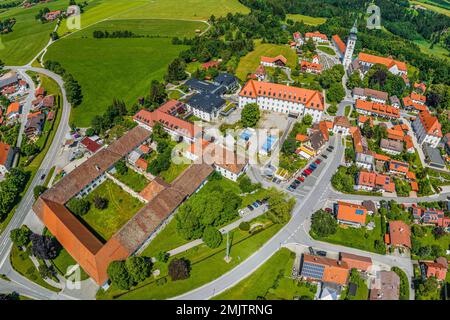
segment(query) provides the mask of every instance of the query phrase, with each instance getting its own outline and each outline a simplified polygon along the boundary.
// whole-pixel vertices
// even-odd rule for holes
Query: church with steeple
[[[340,57],[340,60],[343,65],[345,70],[347,70],[352,62],[352,60],[357,38],[357,21],[355,20],[354,24],[350,31],[346,45],[337,34],[332,36],[332,42],[334,46],[335,46]]]

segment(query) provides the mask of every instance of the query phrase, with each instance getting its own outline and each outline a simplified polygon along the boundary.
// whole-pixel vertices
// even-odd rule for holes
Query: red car
[[[318,158],[315,162],[316,164],[320,164],[322,161],[319,159]]]
[[[298,177],[297,179],[301,181],[302,182],[306,181],[305,180],[305,178],[303,177]]]
[[[307,175],[309,175],[313,172],[311,170],[307,169],[304,171]]]

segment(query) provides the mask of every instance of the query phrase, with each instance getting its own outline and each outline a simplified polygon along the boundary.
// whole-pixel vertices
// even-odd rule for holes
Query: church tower
[[[349,36],[347,41],[345,54],[343,60],[344,71],[345,70],[347,70],[349,66],[352,62],[352,58],[357,38],[357,21],[356,19],[352,28],[351,28]]]

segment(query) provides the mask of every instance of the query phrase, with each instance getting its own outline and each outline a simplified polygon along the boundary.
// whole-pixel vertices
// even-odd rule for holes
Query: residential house
[[[300,32],[294,32],[293,34],[293,38],[295,42],[296,42],[298,46],[302,46],[304,44],[304,40]]]
[[[357,99],[355,105],[356,110],[360,113],[366,115],[373,115],[389,119],[395,119],[400,118],[400,114],[398,109],[394,107],[387,105],[374,102]]]
[[[360,227],[365,225],[366,221],[367,211],[365,207],[356,204],[339,201],[335,206],[335,212],[338,223],[344,224],[356,227]]]
[[[367,88],[362,88],[357,87],[352,90],[353,97],[354,99],[358,99],[366,101],[370,101],[382,104],[386,104],[386,103],[388,99],[388,93],[372,89]]]
[[[18,117],[21,112],[21,107],[19,103],[17,102],[13,102],[8,106],[5,116],[10,120]]]
[[[226,88],[226,92],[232,92],[237,89],[239,85],[238,80],[234,75],[227,73],[219,73],[214,80],[214,84],[218,86],[223,86]]]
[[[406,175],[409,171],[409,165],[408,163],[395,160],[390,160],[389,165],[389,172],[392,174],[394,174],[406,176]]]
[[[202,64],[201,66],[203,70],[207,70],[211,68],[218,68],[219,64],[220,66],[220,61],[209,61],[207,62]]]
[[[267,67],[286,67],[287,61],[287,60],[283,55],[279,55],[275,57],[271,57],[261,56],[260,64]]]
[[[239,107],[243,108],[246,104],[255,103],[263,110],[271,111],[300,116],[308,114],[312,116],[314,123],[319,122],[323,114],[325,102],[322,93],[318,91],[279,84],[249,80],[244,86],[239,95]]]
[[[373,279],[372,284],[370,289],[369,300],[399,300],[400,296],[400,277],[393,271],[379,271],[379,279]]]
[[[448,261],[446,257],[439,257],[434,261],[422,261],[420,262],[420,266],[423,278],[427,278],[434,277],[438,280],[441,281],[445,281],[448,269]]]
[[[360,168],[370,171],[372,171],[374,167],[374,159],[373,155],[370,154],[357,152],[356,155],[355,162],[357,167]]]
[[[301,64],[301,71],[304,72],[315,74],[319,74],[322,72],[323,68],[323,67],[321,64],[313,62],[305,61],[307,60],[302,60],[300,64]]]
[[[29,138],[33,136],[35,137],[40,135],[42,132],[45,121],[45,114],[41,112],[37,112],[29,115],[27,121],[25,125],[25,131],[24,131],[27,137]]]
[[[306,41],[310,39],[311,39],[316,43],[324,43],[328,42],[328,37],[324,34],[323,34],[318,31],[314,31],[316,32],[307,32],[305,33],[305,37]]]
[[[357,120],[358,126],[362,128],[364,126],[365,122],[369,121],[370,128],[371,127],[373,127],[373,118],[369,116],[359,115]]]
[[[17,73],[14,71],[10,71],[0,76],[0,89],[2,89],[5,87],[10,86],[16,84],[19,80]]]
[[[389,98],[390,102],[390,105],[396,108],[400,108],[401,104],[400,105],[400,101],[398,97],[394,95]]]
[[[356,269],[360,271],[366,272],[370,270],[372,266],[372,260],[370,257],[366,257],[349,253],[340,252],[340,260],[348,265],[349,269]]]
[[[337,116],[334,118],[333,127],[333,133],[337,134],[348,135],[350,134],[350,128],[352,127],[347,117],[343,116]]]
[[[444,228],[448,232],[450,232],[450,217],[446,217],[443,210],[440,210],[432,208],[423,208],[413,205],[411,210],[413,217],[415,223],[425,224],[428,225],[432,225]]]
[[[408,224],[403,221],[389,221],[389,231],[385,238],[387,244],[393,247],[401,247],[411,249],[411,230]]]
[[[380,146],[381,150],[391,155],[398,155],[402,153],[403,151],[403,143],[400,141],[389,139],[384,139],[384,138],[380,140]]]
[[[426,159],[425,158],[426,161],[430,166],[435,167],[440,169],[444,169],[446,166],[444,159],[442,157],[440,150],[436,148],[434,148],[428,145],[423,145],[423,149]]]
[[[309,255],[310,254],[304,254],[301,260],[300,271],[300,276],[304,279],[311,281],[319,281],[325,283],[332,283],[337,284],[343,286],[347,284],[349,276],[349,267],[345,262],[325,257]]]
[[[370,200],[365,200],[362,202],[362,206],[364,206],[366,208],[369,215],[376,213],[377,213],[377,208],[374,202]]]
[[[423,94],[426,92],[426,86],[423,82],[421,83],[414,83],[413,88],[416,92]]]
[[[101,150],[102,145],[100,144],[88,137],[84,137],[80,142],[80,143],[86,150],[92,154],[96,153],[100,148]]]
[[[217,119],[221,110],[226,105],[226,101],[218,95],[202,92],[201,92],[192,96],[186,103],[188,110],[192,112],[194,116],[195,116],[205,121],[213,121]]]
[[[437,117],[433,116],[427,111],[421,111],[411,125],[416,135],[419,144],[427,144],[434,148],[437,147],[442,137],[441,125],[439,122]]]
[[[373,172],[360,171],[357,176],[355,190],[373,191],[382,192],[391,192],[389,193],[395,192],[395,184],[389,176],[384,175]]]
[[[52,21],[58,18],[62,13],[62,11],[60,10],[54,10],[56,11],[52,11],[45,14],[45,16],[44,16],[47,21]]]
[[[2,142],[0,142],[0,175],[2,176],[6,174],[10,169],[12,166],[14,158],[15,152],[14,153],[14,148],[9,145],[9,144]]]
[[[409,111],[416,112],[426,111],[428,110],[425,104],[416,102],[419,100],[414,100],[410,97],[413,95],[411,93],[411,96],[407,96],[402,99],[404,109]]]

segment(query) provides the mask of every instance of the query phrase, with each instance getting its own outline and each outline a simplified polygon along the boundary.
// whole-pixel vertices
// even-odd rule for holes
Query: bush
[[[112,261],[109,265],[107,269],[107,273],[113,284],[115,284],[119,289],[126,290],[130,289],[132,285],[132,280],[126,268],[125,263],[124,261]]]
[[[36,258],[46,260],[50,260],[56,258],[58,254],[58,246],[56,242],[50,237],[37,234],[32,234],[30,237],[32,243],[31,252]]]
[[[67,204],[67,206],[70,211],[76,215],[81,216],[85,215],[89,210],[90,206],[90,202],[86,199],[72,198]]]
[[[173,281],[181,280],[189,278],[190,272],[190,263],[188,260],[181,258],[183,259],[175,259],[171,260],[168,266],[168,272],[171,279]]]
[[[405,272],[401,269],[397,267],[392,267],[392,271],[394,271],[400,278],[400,300],[409,300],[409,283],[408,278]]]
[[[36,199],[38,199],[40,195],[44,193],[47,189],[48,188],[42,185],[38,185],[36,186],[35,186],[33,190],[35,200]]]
[[[217,248],[220,244],[222,241],[222,235],[218,229],[214,227],[207,227],[204,232],[203,235],[202,239],[207,246],[211,248]]]
[[[152,264],[150,260],[140,256],[130,256],[125,262],[125,266],[131,278],[134,282],[138,283],[144,280],[148,277],[150,276],[151,268],[152,268]]]
[[[251,226],[249,222],[245,221],[243,223],[242,221],[239,225],[239,229],[243,231],[249,231]]]
[[[333,234],[337,232],[337,222],[335,218],[330,214],[323,210],[319,210],[313,214],[311,220],[312,224],[311,225],[311,231],[315,234],[320,237],[326,237]]]
[[[10,238],[13,243],[16,247],[23,247],[27,245],[30,241],[30,237],[32,233],[27,226],[26,227],[25,225],[20,228],[15,229],[11,230],[10,234]]]
[[[158,286],[162,286],[166,284],[167,283],[167,279],[165,278],[161,278],[156,280],[156,285]]]
[[[164,251],[162,251],[157,254],[156,259],[161,262],[166,263],[168,260],[170,256],[170,254]]]
[[[101,197],[97,195],[94,198],[94,204],[95,208],[100,209],[98,210],[103,210],[107,208],[108,206],[108,199]]]

